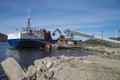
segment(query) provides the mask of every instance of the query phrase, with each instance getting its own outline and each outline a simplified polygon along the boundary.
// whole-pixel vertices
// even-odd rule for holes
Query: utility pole
[[[102,36],[101,47],[101,48],[104,53],[103,41],[103,30],[101,30],[101,38]]]
[[[117,41],[117,35],[118,29],[115,29],[115,38]]]
[[[101,30],[101,39],[102,37],[101,45],[103,48],[103,30]]]
[[[118,33],[119,34],[120,33],[120,29],[117,29],[117,34],[118,32],[117,37],[119,37]]]
[[[103,30],[101,30],[101,34],[102,40],[102,46],[103,44]]]

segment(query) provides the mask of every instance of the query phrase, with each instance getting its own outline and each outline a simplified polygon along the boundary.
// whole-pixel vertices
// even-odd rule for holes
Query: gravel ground
[[[59,58],[62,59],[60,64],[64,63],[65,64],[66,64],[61,70],[55,71],[55,73],[54,77],[58,78],[56,79],[59,80],[120,80],[120,60],[118,59],[114,59],[108,58],[104,56],[103,58],[102,55],[97,56],[95,55],[91,55],[93,56],[88,56],[83,58],[81,57],[76,57],[76,58],[74,57],[69,59],[69,60],[67,59]],[[65,58],[65,56],[61,56],[59,57],[63,57]]]

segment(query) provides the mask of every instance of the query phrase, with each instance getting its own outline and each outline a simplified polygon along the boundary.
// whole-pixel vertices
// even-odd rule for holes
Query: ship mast
[[[31,18],[30,17],[30,10],[28,10],[28,22],[27,29],[31,30],[31,26],[30,22]]]

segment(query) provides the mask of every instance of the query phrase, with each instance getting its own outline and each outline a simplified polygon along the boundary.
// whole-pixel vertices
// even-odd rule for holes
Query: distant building
[[[0,41],[7,41],[7,35],[0,33]]]

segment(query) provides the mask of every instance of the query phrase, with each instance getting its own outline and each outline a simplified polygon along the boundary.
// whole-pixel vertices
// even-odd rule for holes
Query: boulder
[[[9,79],[10,80],[23,80],[25,78],[24,75],[25,73],[21,67],[15,59],[11,57],[10,57],[5,60],[1,62],[2,67],[4,71]]]
[[[47,70],[52,67],[53,63],[51,62],[47,62],[45,65],[47,69]]]
[[[26,71],[25,77],[29,80],[35,80],[36,78],[36,73],[37,71],[35,66],[34,65],[30,65],[28,68],[27,73]]]

